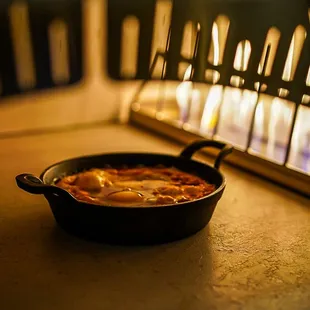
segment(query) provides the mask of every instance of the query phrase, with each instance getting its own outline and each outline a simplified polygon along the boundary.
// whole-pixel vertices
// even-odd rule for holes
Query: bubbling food
[[[66,190],[74,196],[77,200],[98,205],[113,206],[124,206],[133,207],[156,206],[172,204],[176,204],[182,202],[192,201],[208,195],[216,189],[215,185],[208,183],[200,177],[181,171],[173,167],[169,168],[160,166],[161,167],[143,167],[112,169],[113,168],[96,168],[65,177],[55,183],[55,185]]]

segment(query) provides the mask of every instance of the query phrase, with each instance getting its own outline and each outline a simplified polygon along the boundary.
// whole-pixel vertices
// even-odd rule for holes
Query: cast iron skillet
[[[55,164],[45,170],[39,178],[29,174],[21,174],[16,177],[17,185],[22,189],[33,194],[43,194],[49,203],[56,221],[64,230],[77,236],[103,242],[123,244],[144,244],[161,243],[180,239],[195,233],[205,227],[210,220],[216,205],[223,193],[226,184],[224,176],[218,171],[222,160],[225,156],[232,152],[232,147],[221,142],[203,140],[194,142],[185,148],[179,156],[175,156],[153,153],[114,153],[75,158]],[[211,183],[216,185],[216,190],[209,195],[198,200],[171,205],[144,207],[121,207],[101,206],[85,203],[77,200],[66,191],[53,185],[56,179],[92,168],[100,168],[108,165],[115,167],[123,165],[134,166],[142,164],[148,166],[154,166],[158,164],[175,167],[186,172],[193,173]],[[215,161],[214,168],[206,164],[191,159],[192,155],[202,147],[214,147],[221,150]]]

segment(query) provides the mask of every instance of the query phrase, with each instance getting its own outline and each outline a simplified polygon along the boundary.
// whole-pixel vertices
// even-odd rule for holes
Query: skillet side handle
[[[42,182],[42,180],[35,176],[34,175],[25,173],[26,174],[21,174],[15,177],[16,181],[16,182],[19,188],[23,189],[27,192],[34,194],[44,194],[50,191],[50,186],[47,185]]]
[[[202,148],[208,147],[211,148],[216,148],[221,150],[215,160],[214,166],[218,171],[219,169],[223,159],[233,151],[233,147],[230,145],[222,142],[211,140],[199,140],[194,142],[189,145],[181,152],[180,156],[183,157],[190,159],[193,155],[196,152]]]

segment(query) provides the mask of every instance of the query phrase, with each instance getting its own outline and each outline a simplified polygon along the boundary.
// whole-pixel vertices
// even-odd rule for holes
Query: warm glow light
[[[251,46],[250,41],[246,40],[239,42],[239,43],[237,47],[236,53],[234,61],[234,68],[239,71],[246,71],[247,69],[248,64],[251,52]],[[243,85],[244,81],[245,80],[238,76],[232,76],[231,79],[230,84],[235,87],[239,87]]]
[[[278,126],[280,118],[281,110],[281,102],[275,98],[272,103],[270,111],[270,120],[268,130],[268,135],[267,152],[267,156],[270,158],[274,158],[276,138]]]
[[[260,136],[263,136],[264,132],[264,103],[261,101],[260,101],[257,106],[255,116],[255,125],[254,125],[256,130],[256,134]]]
[[[305,94],[304,94],[302,98],[302,103],[307,104],[309,104],[310,102],[310,96]]]
[[[303,46],[305,39],[307,34],[304,27],[300,25],[299,24],[294,32],[289,49],[283,72],[282,79],[285,81],[292,81],[294,77],[294,76]]]
[[[199,119],[200,105],[200,91],[192,89],[192,82],[186,82],[190,80],[193,66],[189,65],[186,70],[183,78],[183,82],[177,87],[176,94],[176,98],[179,108],[180,113],[179,118],[182,122],[187,121],[188,113],[190,117],[189,122],[196,122],[195,118]],[[201,120],[201,130],[205,131],[211,126],[212,128],[216,125],[212,124],[211,119],[215,117],[213,116],[214,108],[219,101],[221,97],[222,87],[218,88],[212,88],[210,92],[206,101],[202,119]],[[218,27],[215,22],[212,29],[213,51],[213,65],[219,65],[220,50],[219,47],[219,32]],[[212,81],[215,85],[219,77],[218,78],[218,71],[217,74],[212,74]],[[200,26],[198,23],[198,31],[200,30]],[[212,113],[211,118],[209,117],[209,113]]]
[[[158,0],[156,3],[154,21],[153,39],[152,46],[152,54],[150,63],[150,67],[154,59],[155,55],[157,51],[161,52],[165,52],[168,35],[171,22],[172,2],[171,0]],[[164,65],[164,60],[162,57],[158,57],[152,76],[157,78],[161,77],[161,72]]]
[[[187,117],[189,105],[190,96],[192,89],[192,82],[183,82],[177,87],[176,94],[176,100],[178,104],[180,113],[179,114],[179,119],[182,123],[183,122],[187,121]]]
[[[308,71],[308,72],[306,80],[306,85],[309,86],[310,86],[310,65]]]
[[[289,165],[306,172],[310,175],[310,161],[309,157],[303,157],[303,152],[307,153],[310,151],[309,140],[310,124],[309,120],[310,114],[310,109],[307,107],[299,106],[297,114],[296,122],[294,128],[294,132],[293,134],[291,148],[289,161]]]
[[[35,68],[33,57],[33,48],[31,42],[31,33],[29,29],[29,19],[28,6],[26,1],[13,1],[9,8],[10,26],[11,33],[16,67],[16,71],[18,83],[21,88],[25,89],[34,87],[36,83]],[[52,52],[51,57],[54,56]]]
[[[187,121],[189,105],[191,95],[192,91],[192,82],[188,81],[190,79],[192,67],[191,64],[186,70],[183,78],[184,82],[180,83],[176,90],[176,100],[178,104],[180,113],[179,118],[181,122],[183,122]]]
[[[199,119],[200,105],[200,91],[192,89],[192,82],[182,82],[178,87],[176,91],[176,99],[179,106],[180,111],[180,115],[179,117],[181,121],[186,121],[188,116],[189,105],[190,103],[189,122],[195,122]],[[203,113],[200,125],[200,129],[205,132],[209,130],[209,128],[214,128],[215,125],[214,120],[215,120],[214,116],[215,108],[218,104],[221,97],[222,87],[213,87],[210,91],[205,103],[205,107]],[[212,33],[213,47],[213,65],[219,65],[220,52],[219,41],[219,30],[217,24],[213,23]],[[190,80],[191,76],[192,67],[191,65],[186,69],[183,80],[186,81]],[[216,83],[218,79],[218,72],[212,74],[212,82]],[[198,30],[200,29],[200,25],[198,23]]]
[[[198,34],[200,30],[201,27],[199,23],[197,24],[191,21],[188,21],[185,25],[183,31],[183,35],[181,49],[180,53],[182,57],[189,59],[192,59],[194,56],[196,41],[198,38]],[[180,64],[179,62],[178,75],[181,79],[184,74],[184,65],[188,65],[186,63],[182,62]]]
[[[230,122],[235,125],[237,126],[239,125],[240,127],[240,120],[239,122],[240,117],[240,113],[242,108],[241,104],[242,96],[242,92],[241,90],[232,88],[233,89],[227,89],[226,92],[227,92],[225,96],[226,100],[230,101],[230,103],[232,110],[232,118],[230,118]]]
[[[51,61],[52,76],[55,83],[58,84],[64,83],[69,81],[70,76],[68,58],[69,60],[68,37],[68,28],[64,20],[59,19],[55,19],[50,23],[48,31],[49,31],[49,37]]]
[[[293,62],[294,53],[295,35],[293,35],[293,36],[289,50],[288,55],[286,60],[284,69],[282,79],[285,81],[290,81],[292,68]]]
[[[288,96],[289,92],[290,91],[284,88],[280,88],[279,87],[278,92],[279,97],[284,97]]]
[[[239,42],[239,43],[237,47],[234,63],[234,68],[239,71],[246,71],[247,69],[248,64],[251,52],[251,45],[249,41],[247,40]]]
[[[286,101],[275,97],[272,101],[270,112],[270,119],[268,129],[267,156],[271,159],[275,159],[276,155],[277,143],[282,143],[282,144],[286,143],[286,134],[290,125],[291,118],[292,114],[292,110],[288,107]]]
[[[216,23],[213,24],[212,32],[213,48],[214,46],[213,55],[213,65],[219,65],[219,38],[218,27]]]
[[[127,77],[134,77],[136,74],[138,58],[138,41],[140,29],[140,24],[138,19],[134,16],[128,16],[123,20],[122,31],[121,57],[121,75]]]
[[[214,70],[209,69],[205,70],[205,80],[208,82],[212,82],[210,83],[215,84],[219,81],[220,77],[220,73],[219,72],[215,70]]]
[[[211,45],[209,51],[208,58],[208,62],[216,66],[222,64],[228,34],[230,23],[230,21],[227,16],[223,15],[219,15],[215,20],[213,23],[212,30],[212,38]]]
[[[189,82],[191,75],[192,66],[190,64],[186,70],[183,78],[183,82],[177,87],[176,94],[176,98],[179,108],[179,120],[182,122],[196,123],[195,118],[199,118],[200,106],[200,97],[199,100],[199,104],[197,99],[199,91],[197,90],[193,90],[192,82]],[[210,89],[205,102],[200,123],[200,131],[204,134],[212,134],[217,123],[218,109],[223,96],[223,86],[216,85],[210,88]],[[243,92],[241,89],[226,89],[226,93],[230,93],[224,97],[229,101],[234,101],[228,108],[231,109],[229,121],[239,126],[240,124],[240,120],[250,119],[250,116],[253,99],[251,92]],[[249,41],[244,41],[239,44],[236,55],[235,62],[240,70],[246,70],[251,51],[251,46]],[[215,22],[212,29],[213,49],[213,65],[219,65],[219,38],[218,27]],[[235,86],[241,86],[243,81],[241,77],[237,77]],[[219,78],[215,73],[212,77],[213,83]]]
[[[259,93],[252,91],[239,89],[246,81],[237,73],[231,77],[230,84],[235,87],[225,87],[221,85],[214,85],[209,87],[206,98],[202,98],[202,90],[195,89],[191,79],[193,67],[184,61],[179,75],[183,80],[176,89],[176,98],[179,108],[179,119],[184,129],[190,130],[199,128],[201,136],[215,136],[225,140],[245,150],[249,145],[248,137],[255,106],[256,106],[252,139],[250,143],[250,149],[254,152],[277,162],[283,162],[285,157],[285,151],[288,141],[294,110],[287,100],[279,98],[272,98],[262,94],[256,107]],[[304,27],[300,25],[295,30],[287,56],[282,78],[287,81],[293,80],[306,35]],[[267,35],[258,70],[258,74],[263,74],[263,66],[265,76],[271,76],[272,68],[281,34],[277,28],[270,28]],[[229,20],[227,19],[225,32],[222,24],[216,20],[212,27],[212,41],[208,56],[208,62],[216,67],[223,63],[223,43],[228,32]],[[241,72],[248,70],[248,66],[251,55],[251,43],[247,39],[239,42],[235,52],[233,68]],[[211,84],[215,84],[219,81],[220,73],[214,68],[205,70],[205,81]],[[278,95],[283,98],[289,96],[289,90],[284,88],[278,88]],[[254,88],[262,92],[266,91],[268,85],[264,84],[260,85],[257,81]],[[305,82],[308,87],[310,84],[310,67]],[[310,97],[305,94],[302,103],[308,103]],[[192,44],[188,44],[184,50],[192,51]],[[300,152],[298,148],[295,158],[300,157]],[[300,125],[296,131],[300,132],[304,127]],[[291,147],[294,148],[298,138],[295,134],[295,144]],[[217,119],[221,108],[220,119]],[[266,60],[267,50],[269,56]],[[303,135],[308,137],[308,133]]]
[[[201,94],[200,96],[200,91],[196,89],[195,88],[192,92],[191,101],[190,107],[189,118],[188,122],[196,127],[198,127],[199,123],[200,113],[200,100]]]
[[[183,80],[186,81],[190,80],[191,73],[192,67],[191,65],[186,69]]]
[[[219,58],[220,54],[219,43],[219,34],[218,27],[216,23],[213,23],[212,33],[213,49],[213,65],[219,65]],[[213,73],[212,80],[213,84],[217,83],[218,77],[217,75]]]
[[[255,92],[247,90],[243,90],[242,98],[240,104],[239,118],[238,119],[239,124],[241,124],[249,126],[253,109],[257,100],[258,94]]]
[[[255,82],[254,85],[255,90],[258,91],[260,86],[260,92],[265,92],[267,88],[267,85],[263,83],[264,84],[260,85],[260,82]]]
[[[266,63],[264,73],[265,76],[270,76],[275,58],[279,42],[281,35],[280,31],[275,27],[271,27],[268,32],[266,38],[262,55],[258,68],[258,74],[262,74],[263,67],[264,63]],[[269,54],[268,59],[266,59],[268,46],[269,46]]]
[[[242,86],[244,84],[245,80],[239,76],[233,75],[232,77],[231,75],[230,83],[232,86],[237,87],[237,88]]]
[[[191,21],[188,21],[185,25],[183,31],[183,37],[181,49],[180,53],[183,57],[188,58],[189,58],[193,57],[195,42],[197,35],[197,28],[195,24]]]
[[[203,112],[200,125],[200,130],[202,134],[207,134],[211,135],[212,134],[217,122],[217,114],[223,91],[223,87],[219,85],[216,85],[211,87],[205,103]]]
[[[264,103],[263,101],[259,101],[255,112],[254,125],[253,137],[256,137],[257,139],[252,140],[250,145],[251,149],[255,152],[264,153],[264,149],[265,147],[264,142],[261,141],[264,137],[264,124],[265,120],[264,107]]]

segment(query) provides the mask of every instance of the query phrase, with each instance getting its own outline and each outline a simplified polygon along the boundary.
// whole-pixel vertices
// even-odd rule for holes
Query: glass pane
[[[224,91],[222,104],[221,109],[217,135],[219,139],[227,141],[235,145],[244,150],[246,149],[249,131],[254,108],[257,98],[257,93],[246,90],[241,90],[236,88],[232,88],[226,87]]]
[[[293,134],[290,154],[288,164],[292,168],[294,168],[310,174],[310,114],[310,107],[300,106],[298,110],[296,121]]]
[[[288,143],[294,109],[295,105],[292,103],[282,99],[276,98],[269,101],[267,97],[265,100],[261,100],[258,106],[257,112],[255,115],[255,122],[250,152],[276,162],[280,163],[284,163]]]

